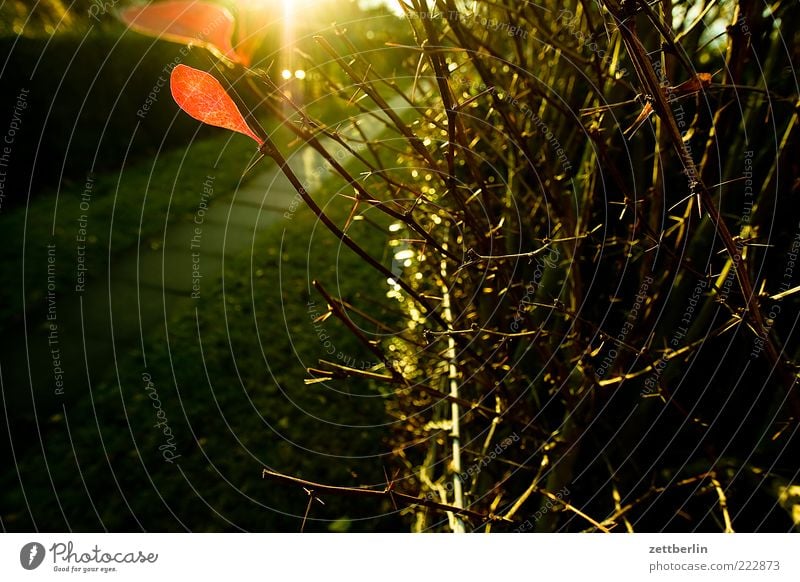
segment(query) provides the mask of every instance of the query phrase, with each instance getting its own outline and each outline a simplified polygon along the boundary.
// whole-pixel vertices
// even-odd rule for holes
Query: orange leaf
[[[196,44],[238,63],[239,59],[230,43],[234,28],[234,20],[232,14],[221,6],[209,2],[195,1],[169,0],[149,4],[144,6],[127,8],[121,11],[120,18],[131,28],[138,32],[166,40],[183,44]]]
[[[217,79],[210,74],[179,63],[172,71],[170,79],[171,92],[174,99],[181,109],[195,119],[207,124],[231,130],[245,135],[253,139],[261,146],[263,142],[250,128],[236,105]]]

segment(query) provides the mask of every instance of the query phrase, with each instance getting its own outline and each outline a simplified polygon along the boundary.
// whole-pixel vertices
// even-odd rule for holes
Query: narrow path
[[[57,289],[55,301],[40,314],[26,314],[26,319],[8,333],[18,341],[4,349],[0,357],[0,377],[6,408],[15,416],[39,418],[61,408],[62,404],[85,395],[89,385],[108,377],[113,370],[113,358],[136,349],[142,340],[158,330],[165,332],[165,323],[191,306],[198,296],[215,288],[223,273],[223,261],[240,255],[251,247],[260,232],[279,223],[295,198],[295,193],[288,181],[277,168],[273,167],[251,179],[235,192],[213,192],[213,176],[198,178],[198,207],[193,217],[167,224],[160,239],[145,240],[137,247],[110,258],[110,266],[86,283],[84,293]],[[300,178],[316,193],[322,184],[314,170],[324,165],[323,158],[309,147],[304,147],[301,154],[290,159],[289,163]],[[383,125],[373,118],[363,118],[362,129],[370,139],[382,133]],[[342,149],[328,140],[322,142],[332,152]],[[397,97],[389,105],[402,107]]]

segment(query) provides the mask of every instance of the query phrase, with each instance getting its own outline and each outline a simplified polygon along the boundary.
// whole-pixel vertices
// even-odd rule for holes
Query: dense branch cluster
[[[789,488],[795,475],[791,452],[800,416],[790,291],[800,277],[785,275],[797,224],[785,210],[793,193],[790,146],[797,138],[797,92],[789,76],[760,77],[757,61],[790,67],[781,36],[799,9],[784,2],[767,18],[755,2],[706,2],[700,12],[685,4],[631,2],[569,3],[478,2],[468,7],[441,0],[433,7],[411,0],[405,4],[414,42],[394,45],[414,77],[401,79],[371,63],[342,30],[336,39],[316,39],[324,54],[347,75],[344,84],[328,76],[329,90],[383,120],[391,137],[365,142],[356,133],[319,125],[270,83],[249,80],[273,114],[289,111],[297,135],[324,155],[352,191],[335,202],[353,206],[347,224],[333,224],[317,206],[319,219],[388,280],[385,306],[366,305],[326,292],[327,280],[316,283],[331,315],[354,333],[377,362],[369,370],[325,361],[310,371],[314,386],[366,377],[385,397],[393,421],[394,481],[415,529],[553,530],[724,530],[775,527],[787,518],[774,491]],[[359,246],[357,223],[365,219],[385,230],[389,255]],[[329,154],[323,135],[346,148],[364,169],[357,175]],[[297,183],[299,193],[313,206],[314,193]]]

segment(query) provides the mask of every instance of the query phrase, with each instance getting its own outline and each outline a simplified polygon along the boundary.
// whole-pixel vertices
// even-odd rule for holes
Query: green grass
[[[228,194],[254,176],[255,172],[243,176],[243,172],[256,153],[253,140],[220,129],[216,136],[193,141],[186,146],[160,152],[151,159],[126,165],[117,171],[94,175],[81,182],[64,180],[60,188],[38,193],[27,206],[15,209],[1,216],[0,279],[16,283],[0,286],[0,325],[13,317],[21,317],[22,312],[42,305],[47,292],[47,247],[54,244],[59,265],[55,272],[55,284],[58,293],[73,292],[77,280],[76,272],[65,265],[78,266],[78,245],[85,245],[85,262],[88,277],[105,271],[109,256],[118,255],[163,232],[166,225],[195,212],[203,191],[203,183],[209,175],[214,176],[214,190],[217,196]],[[316,103],[308,108],[310,114],[325,122],[340,122],[356,110],[332,99]],[[261,124],[277,143],[294,143],[294,135],[285,127],[276,127],[275,121],[262,119]],[[78,241],[81,215],[86,215],[85,227],[86,241]],[[257,171],[265,171],[273,162],[265,157]],[[26,290],[18,283],[23,278]],[[88,208],[80,204],[88,199]]]
[[[119,359],[117,378],[96,386],[68,410],[69,432],[63,415],[52,416],[44,425],[47,460],[64,513],[63,517],[40,457],[30,455],[18,465],[27,496],[35,501],[35,526],[46,529],[109,530],[182,530],[216,531],[236,529],[298,531],[308,498],[302,490],[265,482],[259,477],[263,465],[304,478],[345,485],[383,482],[385,429],[384,397],[364,382],[305,385],[306,369],[322,357],[336,361],[340,355],[360,362],[374,359],[334,318],[321,324],[337,354],[329,355],[312,322],[307,302],[313,298],[320,312],[325,304],[310,285],[310,273],[337,295],[362,305],[381,299],[386,284],[321,226],[305,206],[289,221],[283,220],[258,236],[252,257],[248,252],[227,265],[225,281],[169,324],[168,333],[156,332],[146,340],[145,354],[134,350]],[[354,530],[399,529],[399,517],[372,518],[393,511],[387,504],[350,498],[325,498],[325,506],[315,503],[309,521],[305,530]],[[158,448],[166,441],[142,378],[145,371],[152,379],[180,456],[176,465],[164,461]],[[354,223],[354,235],[373,249],[386,249],[385,232],[364,221]],[[348,200],[315,192],[316,199],[331,201],[326,211],[341,224],[349,212]],[[24,508],[15,476],[5,476],[6,507]],[[13,531],[34,527],[25,512],[2,515],[5,526]],[[112,479],[112,470],[126,496],[130,511]],[[77,470],[86,482],[86,490],[78,485]],[[88,507],[90,495],[101,519]],[[328,193],[336,190],[333,180],[325,185]],[[340,454],[361,458],[331,458]]]
[[[309,283],[312,277],[325,283],[330,292],[361,305],[379,301],[387,285],[320,225],[308,209],[302,206],[290,220],[283,220],[257,237],[252,252],[227,262],[224,283],[204,285],[202,298],[144,339],[144,353],[133,346],[118,346],[112,378],[94,378],[92,386],[73,386],[67,413],[38,419],[32,430],[42,429],[43,450],[33,432],[24,439],[26,427],[15,427],[15,443],[30,443],[26,450],[18,450],[18,472],[3,475],[4,507],[3,525],[10,530],[42,529],[87,531],[176,530],[218,531],[223,530],[298,531],[308,500],[302,490],[261,481],[262,466],[310,479],[346,485],[382,482],[386,435],[384,397],[364,381],[337,385],[304,384],[308,366],[316,366],[318,358],[363,362],[375,359],[333,318],[321,324],[336,352],[331,356],[313,323],[307,301],[313,297],[319,312],[325,304]],[[195,142],[184,150],[168,151],[152,162],[133,165],[112,176],[95,177],[88,223],[93,237],[88,260],[104,266],[110,249],[115,255],[161,233],[166,223],[195,211],[207,174],[215,175],[215,193],[232,192],[253,150],[251,141],[223,133],[217,138]],[[45,248],[53,239],[67,261],[74,248],[82,183],[60,193],[55,237],[49,235],[55,193],[35,200],[29,213],[27,259],[46,257]],[[393,511],[390,505],[345,498],[315,504],[305,530],[398,530],[400,517],[374,518]],[[355,222],[352,233],[386,263],[385,221],[370,214],[373,223]],[[176,465],[165,462],[159,449],[166,441],[143,376],[146,372],[152,381],[179,455]],[[314,198],[330,204],[325,211],[341,225],[349,213],[349,201],[333,195],[343,185],[331,179]],[[7,217],[9,241],[22,236],[24,214]],[[352,112],[327,103],[324,117],[342,119]],[[277,144],[293,142],[284,128],[273,135]],[[74,283],[69,273],[56,283],[70,291]],[[21,297],[13,307],[3,303],[4,315],[21,310]],[[11,277],[18,259],[1,263]],[[23,488],[35,515],[27,514]]]
[[[0,290],[0,322],[23,312],[23,303],[28,309],[40,303],[46,294],[47,245],[55,245],[59,262],[77,264],[78,244],[85,244],[87,271],[91,273],[106,265],[108,255],[118,254],[163,231],[166,224],[195,210],[202,192],[202,184],[208,175],[215,175],[215,191],[232,192],[241,180],[243,170],[254,152],[253,141],[221,131],[218,136],[194,142],[183,148],[163,152],[152,160],[135,163],[116,172],[97,175],[85,183],[67,183],[58,191],[45,192],[33,199],[29,206],[16,209],[2,219],[4,244],[0,246],[0,276],[3,280],[18,282],[24,275],[26,296],[18,283],[3,286]],[[70,268],[57,268],[55,284],[59,292],[72,292],[76,283],[76,273]],[[86,242],[77,241],[80,215],[86,215]],[[88,208],[80,206],[85,192],[89,194]]]

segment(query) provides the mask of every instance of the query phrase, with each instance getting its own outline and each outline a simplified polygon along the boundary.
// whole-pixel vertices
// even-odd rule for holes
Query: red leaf
[[[210,74],[179,63],[172,71],[170,81],[171,93],[176,103],[190,116],[204,123],[238,132],[252,138],[261,146],[263,142],[250,128],[236,105],[219,82]]]
[[[121,11],[120,17],[128,26],[138,32],[166,40],[183,44],[193,44],[204,47],[238,63],[239,59],[231,44],[234,27],[234,20],[232,14],[222,6],[208,2],[195,1],[169,0],[138,7],[132,7]]]

